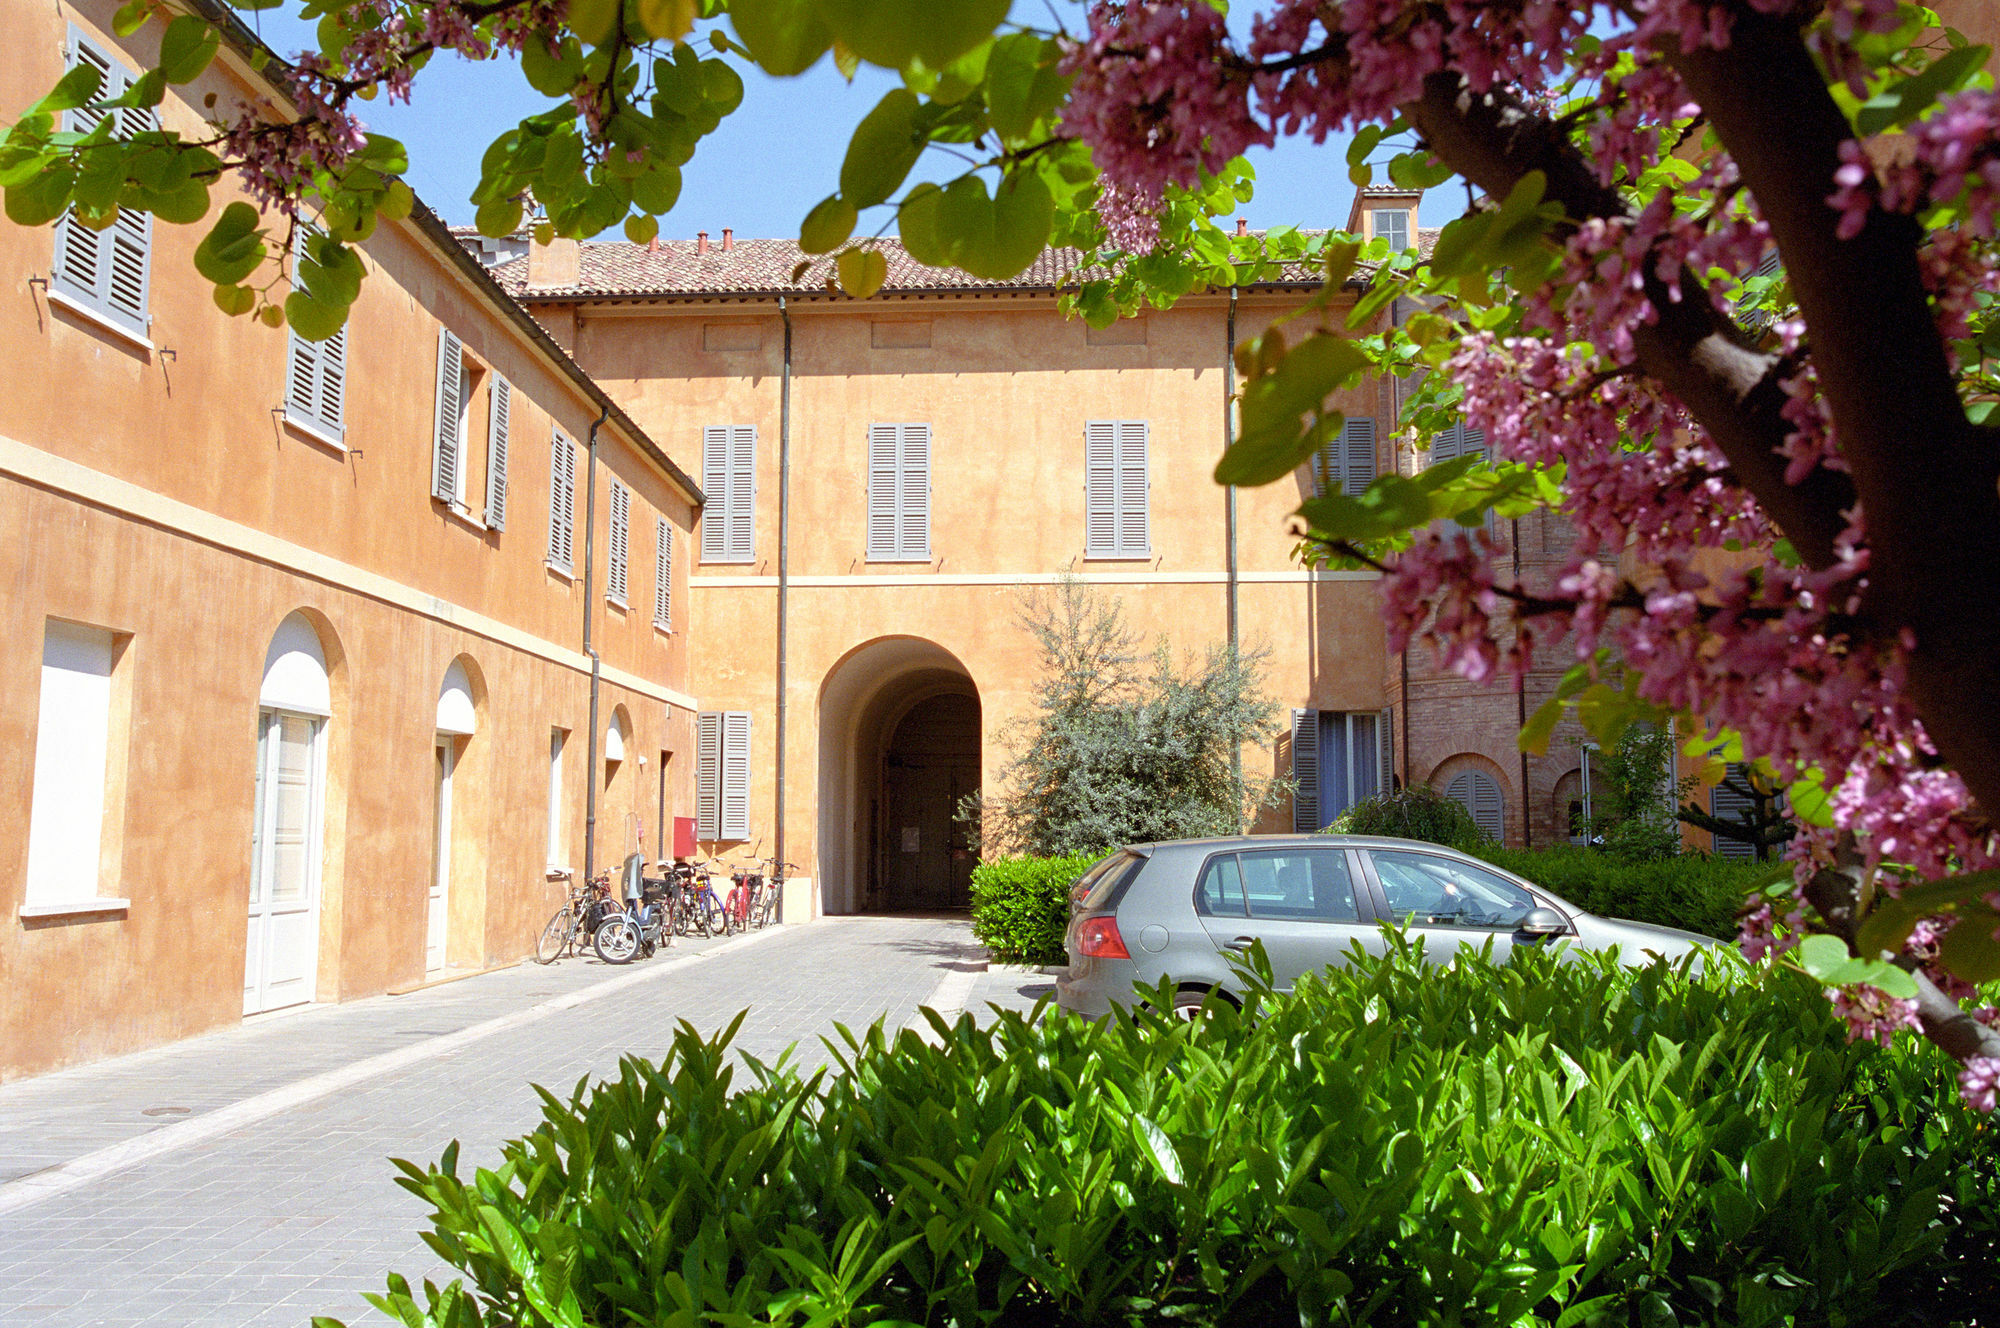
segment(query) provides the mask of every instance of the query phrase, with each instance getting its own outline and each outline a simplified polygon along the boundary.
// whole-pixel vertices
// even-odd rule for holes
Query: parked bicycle
[[[636,957],[651,955],[655,949],[671,946],[675,928],[675,887],[669,879],[639,876],[637,898],[628,898],[625,908],[609,915],[598,926],[593,937],[593,946],[601,960],[609,964],[624,964]]]
[[[540,964],[549,964],[566,953],[580,953],[584,943],[592,938],[604,918],[616,910],[610,898],[611,891],[608,873],[602,873],[590,882],[572,883],[567,900],[550,919],[538,940],[535,957]]]
[[[674,862],[670,874],[679,887],[676,914],[676,926],[682,935],[727,935],[736,930],[735,919],[713,885],[717,867],[713,862],[694,863],[684,859]]]

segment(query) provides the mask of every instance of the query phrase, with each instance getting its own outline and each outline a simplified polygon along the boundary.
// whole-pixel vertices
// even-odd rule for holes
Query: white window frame
[[[872,562],[930,562],[931,430],[927,423],[872,423],[868,432],[868,492],[866,558]]]
[[[1089,559],[1150,559],[1150,498],[1149,423],[1140,420],[1099,420],[1087,422],[1085,444],[1085,557]]]
[[[1410,244],[1409,212],[1404,208],[1376,208],[1370,210],[1370,226],[1371,238],[1385,239],[1397,251],[1406,250]],[[1392,223],[1385,229],[1385,219]]]
[[[707,498],[702,517],[702,562],[745,564],[755,562],[756,451],[757,430],[755,425],[709,426],[704,429],[702,487]]]
[[[547,839],[547,866],[551,871],[566,868],[564,781],[563,777],[564,751],[569,735],[568,730],[552,726],[550,740]]]
[[[49,291],[50,298],[151,349],[150,276],[152,221],[150,214],[120,208],[112,224],[99,232],[88,229],[68,211],[56,222]],[[103,75],[97,101],[120,97],[138,77],[107,48],[72,23],[68,28],[65,58],[66,71],[86,62],[98,67]],[[159,128],[152,109],[128,107],[105,112],[79,108],[63,112],[63,127],[70,132],[90,132],[109,114],[118,119],[113,134],[120,139]],[[127,291],[121,298],[117,274],[125,267]],[[89,281],[82,279],[87,264]]]
[[[656,546],[654,620],[655,627],[664,632],[672,632],[672,599],[673,527],[665,517],[656,517]]]
[[[606,595],[607,601],[621,610],[628,608],[630,499],[630,490],[614,477],[609,482],[608,558]]]
[[[697,838],[704,842],[743,841],[749,839],[749,803],[751,716],[749,712],[703,711],[698,713],[696,738]]]
[[[551,428],[551,453],[550,518],[547,566],[567,577],[574,577],[574,508],[576,473],[576,444],[557,428]]]

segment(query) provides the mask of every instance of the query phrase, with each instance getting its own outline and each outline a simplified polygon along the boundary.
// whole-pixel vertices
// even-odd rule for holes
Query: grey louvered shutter
[[[321,352],[325,343],[312,342],[300,337],[295,330],[290,333],[287,380],[286,413],[292,419],[317,427],[322,427],[320,404],[321,373],[320,364]]]
[[[749,804],[751,715],[747,712],[724,712],[722,717],[720,839],[745,840],[749,838]]]
[[[121,207],[111,228],[102,234],[110,240],[106,301],[109,313],[143,335],[147,328],[151,216]]]
[[[1118,526],[1118,443],[1116,422],[1092,420],[1086,427],[1086,557],[1113,557],[1117,550]]]
[[[104,314],[116,325],[143,338],[148,332],[149,261],[152,226],[151,215],[120,208],[108,227],[94,231],[80,223],[71,211],[57,223],[52,270],[52,287]],[[73,26],[69,30],[69,66],[88,65],[101,76],[96,101],[119,97],[133,85],[135,76]],[[107,116],[115,117],[111,135],[122,140],[158,128],[150,108],[129,107],[107,111],[84,107],[66,111],[65,127],[84,135],[97,130]]]
[[[1313,709],[1293,709],[1292,714],[1292,774],[1296,786],[1294,800],[1294,832],[1313,833],[1321,829],[1319,799],[1321,754],[1319,749],[1320,711]]]
[[[629,534],[629,515],[630,497],[629,490],[614,478],[610,483],[609,563],[607,592],[610,598],[620,606],[628,604]]]
[[[703,560],[719,562],[754,562],[755,426],[713,426],[704,430],[702,486],[709,500],[703,514]]]
[[[1719,782],[1710,792],[1710,814],[1718,820],[1734,823],[1747,821],[1753,813],[1753,799]],[[1712,852],[1715,857],[1733,859],[1750,859],[1756,856],[1755,847],[1747,842],[1712,835]],[[1725,768],[1724,781],[1748,781],[1747,767],[1741,763],[1729,763]]]
[[[1355,495],[1364,491],[1376,476],[1376,421],[1371,418],[1351,418],[1344,421],[1341,438],[1343,457],[1339,476],[1345,495]]]
[[[895,424],[870,425],[868,440],[867,556],[871,559],[893,559],[900,556],[901,532],[900,508],[901,466],[901,431]]]
[[[559,430],[551,430],[551,484],[550,527],[548,561],[566,574],[573,572],[572,550],[573,543],[575,447]]]
[[[448,503],[458,503],[460,494],[462,404],[460,399],[462,371],[462,343],[448,329],[440,328],[438,357],[434,438],[433,496]]]
[[[671,524],[665,518],[657,518],[656,523],[656,565],[654,620],[656,627],[671,631],[671,603],[673,534]]]
[[[346,329],[343,325],[331,338],[316,342],[300,337],[294,329],[289,335],[286,411],[288,418],[344,442],[344,404]],[[296,229],[293,255],[294,269],[305,259],[305,247],[311,229],[302,223]]]
[[[929,560],[930,428],[929,424],[906,424],[901,427],[899,519],[899,557],[910,560]]]
[[[496,375],[491,390],[487,482],[487,500],[484,521],[493,529],[505,528],[508,490],[508,463],[511,434],[511,384]]]
[[[56,227],[53,281],[55,287],[94,306],[103,304],[108,239],[104,232],[93,231],[79,223],[72,212],[66,212]],[[96,70],[101,78],[97,100],[116,96],[110,58],[89,42],[85,42],[73,27],[70,32],[68,68],[86,65]],[[88,135],[104,118],[103,111],[81,106],[64,112],[64,127],[71,132]]]
[[[1445,790],[1446,795],[1465,806],[1482,835],[1497,842],[1502,839],[1504,824],[1504,801],[1497,783],[1482,772],[1466,771],[1452,779]]]
[[[1150,552],[1149,506],[1148,425],[1140,421],[1126,421],[1119,424],[1117,552],[1123,557],[1144,557]]]
[[[1378,724],[1380,783],[1380,792],[1389,793],[1395,786],[1394,774],[1395,770],[1393,733],[1392,724],[1393,708],[1385,708],[1379,712]]]
[[[696,753],[696,782],[697,838],[705,843],[720,839],[719,826],[722,779],[721,774],[722,712],[704,711],[697,714]]]

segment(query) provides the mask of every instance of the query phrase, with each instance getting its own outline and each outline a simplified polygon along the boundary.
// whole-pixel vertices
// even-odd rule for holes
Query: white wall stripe
[[[789,577],[791,588],[1008,586],[1053,585],[1060,581],[1061,573],[1004,572],[953,574],[795,575]],[[1084,572],[1075,575],[1080,583],[1100,585],[1185,584],[1198,585],[1224,585],[1228,579],[1227,572]],[[1239,584],[1305,584],[1311,582],[1359,582],[1379,580],[1379,574],[1370,570],[1293,570],[1239,573]],[[776,588],[777,576],[690,576],[689,585],[696,589]]]
[[[354,565],[89,468],[8,437],[0,436],[0,473],[162,529],[403,609],[588,675],[589,657],[514,627]],[[692,696],[607,664],[602,667],[602,677],[617,686],[692,712],[699,708]]]

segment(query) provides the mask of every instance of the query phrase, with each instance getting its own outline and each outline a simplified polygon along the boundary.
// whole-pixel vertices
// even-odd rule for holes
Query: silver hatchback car
[[[1340,963],[1354,942],[1377,954],[1387,946],[1380,924],[1388,921],[1424,938],[1428,954],[1439,956],[1492,941],[1494,961],[1503,963],[1514,946],[1565,941],[1584,949],[1618,949],[1623,962],[1641,966],[1657,955],[1674,959],[1714,940],[1686,931],[1594,916],[1535,885],[1455,850],[1419,841],[1352,835],[1292,835],[1199,839],[1132,845],[1095,864],[1073,887],[1066,946],[1071,962],[1056,984],[1060,1006],[1096,1018],[1170,978],[1176,989],[1175,1009],[1192,1012],[1213,989],[1240,1003],[1242,982],[1229,959],[1261,941],[1278,988],[1287,990],[1300,975]]]

